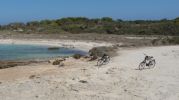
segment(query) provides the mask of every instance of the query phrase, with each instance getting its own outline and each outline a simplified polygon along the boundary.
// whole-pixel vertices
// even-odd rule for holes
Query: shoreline
[[[76,41],[78,40],[66,40],[50,39],[0,39],[0,44],[8,44],[25,45],[33,45],[56,47],[63,47],[71,49],[81,50],[85,52],[86,52],[90,51],[88,50],[94,47],[105,46],[109,46],[113,45],[111,43],[107,43],[103,42],[104,43],[98,42],[84,41],[80,40]],[[53,59],[60,58],[60,56],[56,57],[54,57],[35,59],[13,60],[0,60],[1,63],[0,68],[1,69],[7,68],[20,66],[25,65],[27,65],[35,63],[48,62],[48,61]]]
[[[90,41],[78,40],[67,40],[51,39],[0,39],[0,44],[12,44],[27,45],[36,45],[49,46],[53,46],[51,47],[55,46],[58,47],[73,48],[78,50],[82,50],[88,52],[89,50],[90,49],[94,47],[105,46],[111,46],[114,44],[112,43],[103,42],[97,41],[99,42],[95,41],[95,42]]]
[[[117,55],[111,58],[110,62],[106,65],[100,66],[96,66],[97,61],[90,61],[87,59],[82,58],[80,59],[75,59],[71,57],[64,61],[64,66],[60,67],[51,63],[47,62],[35,63],[31,63],[27,65],[18,66],[10,68],[2,69],[0,71],[0,97],[4,100],[8,99],[9,100],[19,99],[28,100],[55,100],[60,98],[64,100],[71,100],[75,99],[77,100],[81,99],[86,100],[90,99],[99,100],[143,100],[147,99],[152,100],[167,99],[178,100],[179,82],[179,71],[177,66],[179,63],[179,45],[174,46],[169,46],[147,47],[124,48],[122,47],[117,50]],[[100,46],[109,46],[113,45],[113,43],[84,41],[44,39],[0,39],[0,43],[15,44],[31,44],[38,45],[61,46],[67,46],[71,45],[76,48],[87,51],[93,47]],[[155,68],[151,69],[141,70],[143,71],[136,70],[138,67],[138,65],[144,58],[143,52],[155,58],[157,63]]]
[[[59,98],[66,100],[71,100],[75,99],[77,100],[81,99],[108,100],[145,100],[146,98],[150,100],[158,100],[162,99],[169,100],[178,100],[179,82],[179,72],[178,68],[179,52],[179,45],[175,46],[150,47],[130,49],[123,48],[118,50],[119,55],[112,58],[109,64],[100,67],[96,66],[96,61],[90,61],[83,59],[77,59],[70,58],[64,62],[66,66],[62,67],[58,67],[46,62],[27,65],[23,66],[19,66],[11,68],[0,70],[0,98],[12,100],[16,99],[31,100],[55,100]],[[156,65],[153,69],[139,70],[135,70],[138,68],[138,64],[144,59],[143,53],[147,53],[148,55],[153,56],[156,60]]]

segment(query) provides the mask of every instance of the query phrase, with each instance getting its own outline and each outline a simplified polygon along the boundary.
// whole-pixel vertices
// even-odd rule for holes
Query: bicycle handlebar
[[[147,54],[143,53],[145,56],[149,56]]]

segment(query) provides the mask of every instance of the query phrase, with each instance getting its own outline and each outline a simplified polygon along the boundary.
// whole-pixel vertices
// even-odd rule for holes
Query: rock
[[[84,56],[80,54],[75,54],[74,53],[73,58],[78,59],[79,59]]]
[[[80,80],[79,82],[84,83],[88,83],[88,82],[84,80]]]
[[[37,76],[36,75],[33,75],[29,76],[29,79],[33,79]]]
[[[59,50],[61,48],[57,47],[49,47],[48,50]]]
[[[58,58],[60,59],[56,59],[55,62],[54,60],[52,64],[55,65],[61,65],[63,61],[67,60],[64,58]]]
[[[93,55],[89,61],[93,61],[97,59],[99,57],[95,55],[94,56]]]
[[[20,66],[27,65],[31,63],[30,61],[28,62],[24,62],[26,61],[22,62],[17,62],[13,61],[15,62],[11,61],[0,61],[0,69],[10,68],[13,67]]]
[[[116,52],[118,48],[117,46],[113,46],[105,47],[107,46],[102,46],[100,47],[95,47],[90,50],[89,49],[89,54],[90,56],[94,56],[95,58],[98,57],[102,57],[104,53],[105,54],[106,54],[112,57],[113,55],[114,57],[117,53]]]
[[[61,67],[65,66],[65,65],[62,61],[59,65],[59,67]]]
[[[55,65],[59,65],[62,61],[58,60],[56,60],[51,64]]]
[[[30,78],[28,79],[32,79],[36,78],[37,79],[41,77],[38,75],[32,75],[28,77]]]
[[[40,96],[37,95],[34,97],[38,98]]]

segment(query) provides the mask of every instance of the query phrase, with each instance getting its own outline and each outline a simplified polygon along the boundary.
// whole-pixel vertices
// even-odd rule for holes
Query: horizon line
[[[111,18],[115,21],[119,20],[126,21],[136,21],[140,20],[147,21],[153,21],[168,20],[176,20],[174,19],[179,18],[179,15],[178,17],[170,18],[164,18],[166,17],[162,18],[154,18],[148,19],[150,18],[142,19],[131,19],[127,18],[129,19],[123,18],[114,18],[109,16],[99,17],[93,17],[93,18],[82,16],[77,16],[79,17],[75,16],[72,16],[74,17],[68,16],[70,17],[66,17],[52,18],[47,18],[35,19],[37,20],[33,19],[35,20],[31,19],[33,20],[23,21],[13,21],[2,23],[0,23],[0,25],[7,25],[13,23],[22,23],[27,24],[25,23],[37,21],[39,22],[45,20],[56,20],[66,18],[80,18],[95,19],[101,19],[106,17]]]

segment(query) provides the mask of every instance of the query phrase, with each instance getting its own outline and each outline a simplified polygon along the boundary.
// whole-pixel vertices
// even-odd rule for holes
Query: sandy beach
[[[77,60],[73,58],[69,58],[64,62],[66,66],[62,67],[55,66],[50,63],[46,62],[21,66],[10,68],[0,70],[0,99],[3,100],[68,100],[179,100],[179,71],[178,67],[179,63],[179,46],[161,46],[159,47],[153,47],[131,48],[118,48],[118,55],[112,58],[109,64],[100,67],[96,66],[96,61],[89,61],[86,59],[81,59]],[[19,43],[45,45],[59,46],[59,44],[63,46],[66,45],[71,45],[77,48],[88,51],[91,48],[97,46],[106,46],[113,45],[110,43],[102,43],[79,41],[71,41],[63,40],[65,41],[47,40],[37,40],[22,42],[23,40],[9,40],[0,40],[2,44],[3,43]],[[139,64],[144,58],[143,53],[154,56],[157,63],[155,68],[151,69],[141,70],[143,71],[137,70]]]
[[[0,11],[2,12],[0,16],[0,100],[179,100],[179,12],[179,0],[86,0],[1,0],[0,5]]]

